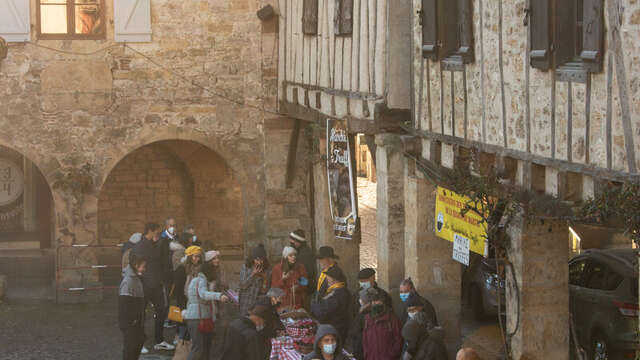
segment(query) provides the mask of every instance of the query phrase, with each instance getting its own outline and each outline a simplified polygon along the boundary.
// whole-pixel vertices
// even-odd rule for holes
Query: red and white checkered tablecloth
[[[302,357],[292,357],[291,352],[296,353],[295,346],[295,341],[292,337],[284,336],[272,339],[272,348],[270,356],[270,360],[287,360],[294,359],[298,360]]]

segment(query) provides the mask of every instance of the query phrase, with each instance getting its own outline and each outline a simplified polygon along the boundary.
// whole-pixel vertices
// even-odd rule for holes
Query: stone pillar
[[[512,244],[507,254],[514,267],[517,286],[513,283],[511,274],[508,268],[506,292],[507,328],[509,334],[514,332],[519,313],[518,327],[511,341],[513,359],[550,359],[565,360],[569,358],[569,325],[568,262],[569,250],[567,244],[568,228],[566,223],[561,221],[537,220],[528,221],[522,214],[514,220],[507,231]]]
[[[377,207],[377,231],[378,283],[384,289],[388,289],[393,295],[398,293],[399,283],[404,279],[404,223],[405,219],[404,200],[404,165],[403,144],[400,136],[391,134],[376,135]]]
[[[411,277],[419,293],[430,301],[434,306],[438,316],[438,321],[445,331],[445,343],[452,356],[459,347],[461,310],[461,287],[462,265],[452,259],[452,244],[444,239],[438,238],[435,234],[435,208],[436,186],[423,177],[422,173],[416,171],[412,160],[406,159],[405,194],[405,244],[404,251],[406,275]]]

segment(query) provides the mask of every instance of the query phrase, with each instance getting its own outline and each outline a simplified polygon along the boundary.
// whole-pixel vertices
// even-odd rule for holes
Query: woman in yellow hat
[[[187,305],[187,295],[188,285],[192,280],[191,269],[195,266],[200,266],[203,262],[203,250],[198,246],[190,246],[185,251],[185,256],[180,261],[180,263],[174,272],[174,284],[172,292],[172,297],[175,301],[176,305],[182,310],[185,310]],[[176,343],[179,341],[184,340],[187,333],[187,326],[184,324],[177,324],[177,336]]]

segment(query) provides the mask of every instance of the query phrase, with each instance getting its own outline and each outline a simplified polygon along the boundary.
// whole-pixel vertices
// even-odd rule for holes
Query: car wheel
[[[596,333],[593,338],[592,342],[591,351],[591,355],[590,360],[609,360],[609,347],[605,337],[600,333]]]
[[[486,315],[484,310],[484,306],[483,302],[482,293],[477,286],[472,286],[471,291],[471,303],[474,316],[476,320],[481,321],[485,319]]]

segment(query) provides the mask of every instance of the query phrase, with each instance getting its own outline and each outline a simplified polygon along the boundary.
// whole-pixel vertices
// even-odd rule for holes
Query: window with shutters
[[[7,42],[22,42],[29,41],[31,36],[30,31],[30,6],[29,1],[17,0],[4,0],[0,2],[0,37],[4,38]]]
[[[318,35],[318,0],[304,0],[303,5],[303,17],[302,21],[303,27],[303,33],[307,35]]]
[[[334,22],[335,20],[335,35],[351,35],[353,31],[353,0],[336,0],[335,12]]]
[[[531,44],[530,60],[531,66],[542,70],[557,69],[563,70],[563,74],[594,72],[601,72],[604,46],[604,16],[603,12],[604,0],[530,0],[530,6],[527,10],[527,18],[524,23],[529,25],[529,29]]]
[[[472,16],[473,10],[471,0],[422,0],[422,9],[419,11],[420,15],[423,37],[422,47],[423,51],[423,57],[435,60],[441,60],[449,57],[461,63],[469,63],[474,61],[474,45]]]
[[[36,0],[37,8],[37,31],[39,39],[105,39],[106,33],[104,0]]]

